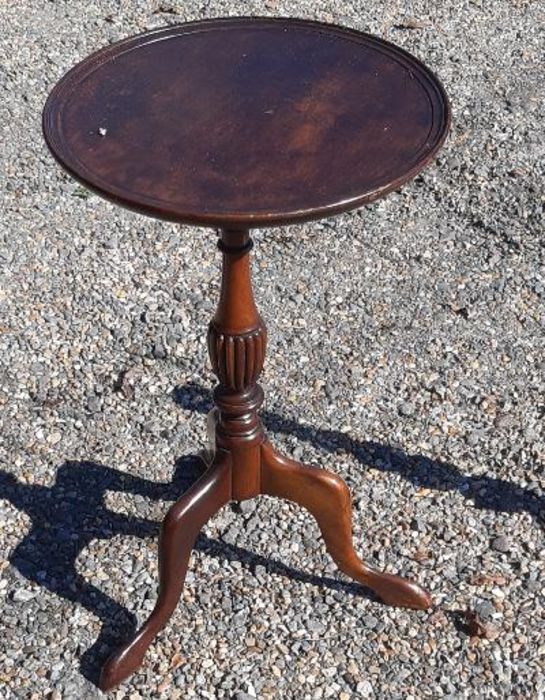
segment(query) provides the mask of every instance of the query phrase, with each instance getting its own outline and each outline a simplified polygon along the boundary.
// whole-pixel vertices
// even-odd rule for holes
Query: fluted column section
[[[248,231],[238,231],[222,230],[218,244],[223,256],[221,291],[217,310],[208,328],[208,347],[213,371],[220,381],[213,394],[218,412],[216,424],[216,446],[239,452],[235,460],[238,472],[253,469],[250,465],[259,462],[251,451],[263,442],[263,431],[257,412],[263,400],[263,393],[257,382],[263,367],[267,336],[266,328],[256,308],[251,281],[250,254],[253,244]],[[259,485],[254,483],[252,487],[240,487],[244,498]],[[253,482],[257,477],[257,467],[254,480],[248,473],[246,481]]]

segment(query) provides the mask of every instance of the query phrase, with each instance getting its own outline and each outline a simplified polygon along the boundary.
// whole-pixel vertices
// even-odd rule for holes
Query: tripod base
[[[162,524],[159,546],[159,571],[160,577],[158,598],[154,609],[141,629],[107,661],[101,672],[100,686],[103,691],[110,690],[129,676],[139,667],[150,644],[169,619],[178,603],[183,587],[191,551],[200,529],[219,509],[231,500],[242,500],[262,494],[288,499],[304,507],[315,517],[329,553],[343,572],[374,592],[386,603],[391,605],[419,609],[427,609],[432,605],[431,597],[415,583],[398,576],[379,572],[365,564],[357,555],[352,545],[351,502],[349,489],[341,478],[328,471],[304,465],[278,454],[265,438],[258,444],[229,450],[217,445],[216,434],[217,411],[213,410],[209,417],[210,449],[202,455],[209,467],[204,474],[169,510]]]

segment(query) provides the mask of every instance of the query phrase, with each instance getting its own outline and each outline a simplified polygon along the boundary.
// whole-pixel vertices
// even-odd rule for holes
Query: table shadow
[[[161,483],[130,475],[94,462],[74,461],[64,463],[57,470],[55,483],[51,486],[25,484],[6,471],[0,470],[0,497],[28,515],[31,521],[29,532],[17,545],[9,559],[10,563],[22,576],[64,599],[83,606],[101,621],[101,630],[95,642],[81,657],[80,670],[87,679],[96,685],[102,664],[115,648],[135,632],[137,624],[135,615],[80,575],[76,569],[76,561],[81,552],[94,540],[104,540],[123,535],[141,538],[158,536],[160,522],[113,512],[104,505],[106,491],[118,491],[140,495],[151,500],[174,501],[202,474],[203,464],[197,457],[184,457],[177,461],[174,477],[171,482]],[[201,532],[194,548],[225,561],[238,561],[252,569],[261,564],[267,572],[283,575],[295,580],[358,595],[368,596],[361,586],[332,578],[310,575],[267,557],[257,555],[246,549],[205,536]]]
[[[97,639],[81,657],[81,673],[96,685],[101,665],[112,651],[135,631],[137,622],[135,615],[81,576],[76,569],[77,556],[93,541],[126,535],[140,538],[157,537],[160,524],[153,520],[112,512],[104,503],[105,492],[118,491],[140,495],[151,500],[174,501],[200,476],[204,465],[195,457],[183,457],[177,461],[173,479],[168,484],[137,477],[94,462],[71,461],[59,466],[53,486],[29,485],[17,480],[13,474],[0,469],[0,499],[6,499],[30,517],[30,532],[16,545],[9,562],[27,579],[63,598],[86,608],[102,622],[101,630]],[[310,428],[266,410],[260,413],[270,431],[291,434],[329,452],[343,450],[354,455],[363,465],[397,473],[415,485],[438,490],[455,490],[475,503],[475,507],[500,512],[527,512],[543,525],[545,499],[508,481],[491,477],[466,475],[451,464],[419,455],[409,455],[398,449],[372,441],[356,440],[339,431]],[[238,561],[251,569],[260,564],[269,572],[330,589],[373,598],[362,586],[333,578],[310,575],[273,559],[201,534],[196,543],[197,550],[220,559]],[[185,409],[206,414],[212,406],[210,390],[195,383],[175,388],[173,399]]]

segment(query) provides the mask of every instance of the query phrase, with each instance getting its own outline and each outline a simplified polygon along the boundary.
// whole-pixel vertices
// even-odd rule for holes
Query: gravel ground
[[[297,458],[336,470],[353,488],[356,547],[373,565],[414,577],[434,594],[438,607],[430,614],[385,608],[341,577],[326,555],[311,517],[291,504],[264,498],[222,511],[205,527],[192,562],[182,602],[140,669],[112,698],[143,698],[540,698],[545,694],[544,594],[545,458],[545,261],[543,241],[544,4],[522,0],[363,1],[145,2],[25,0],[1,5],[3,205],[0,303],[1,413],[0,458],[0,698],[81,699],[104,697],[92,682],[98,665],[127,627],[148,614],[155,598],[157,525],[169,504],[199,473],[193,454],[203,445],[212,376],[202,338],[218,293],[219,258],[211,232],[160,223],[123,211],[88,193],[60,171],[41,142],[40,113],[48,91],[67,68],[103,44],[149,28],[190,19],[231,14],[288,14],[336,22],[376,33],[414,52],[439,74],[453,100],[451,136],[437,161],[408,187],[361,211],[313,224],[257,233],[254,263],[256,296],[270,327],[270,351],[262,382],[266,391],[264,418],[275,445]]]

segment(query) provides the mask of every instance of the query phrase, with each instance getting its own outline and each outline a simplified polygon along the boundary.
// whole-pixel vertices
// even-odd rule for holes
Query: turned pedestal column
[[[106,690],[118,684],[139,666],[150,643],[167,622],[181,595],[191,550],[200,528],[220,508],[231,500],[240,501],[264,494],[288,499],[308,509],[317,521],[327,549],[342,571],[374,592],[386,603],[413,608],[428,608],[431,604],[430,596],[415,583],[394,575],[379,572],[368,566],[358,557],[352,545],[350,492],[342,479],[331,472],[302,464],[277,453],[265,436],[258,410],[263,400],[263,392],[257,381],[263,366],[267,336],[265,325],[257,310],[252,292],[250,268],[251,239],[248,232],[223,230],[219,242],[223,263],[220,301],[208,331],[208,345],[212,367],[219,381],[214,393],[215,407],[208,416],[209,448],[202,454],[208,465],[207,471],[172,507],[164,520],[159,543],[160,583],[157,604],[141,630],[107,662],[102,672],[101,687]]]

